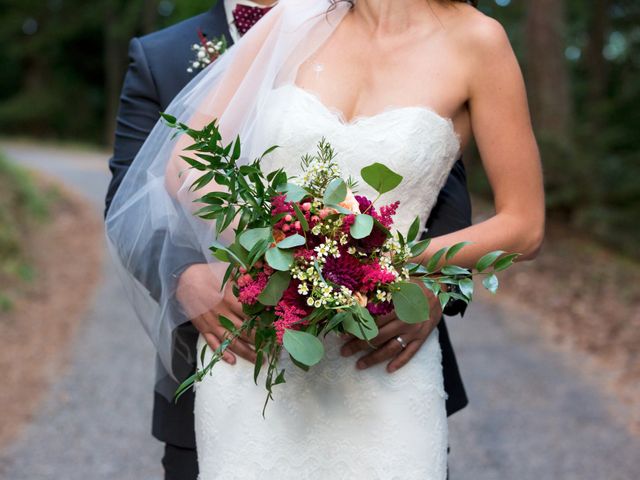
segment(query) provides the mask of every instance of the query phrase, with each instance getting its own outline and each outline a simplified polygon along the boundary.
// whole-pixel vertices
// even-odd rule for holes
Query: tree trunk
[[[104,28],[104,49],[105,95],[105,140],[108,145],[112,145],[115,125],[115,119],[117,112],[122,70],[122,52],[119,39],[118,30],[117,6],[110,1],[105,3]]]
[[[159,0],[144,0],[143,6],[142,19],[142,29],[144,34],[150,33],[156,30],[157,26],[158,12],[158,8]]]
[[[526,74],[534,127],[541,132],[546,132],[557,138],[566,140],[569,134],[571,115],[570,79],[564,54],[565,46],[564,38],[565,26],[564,0],[536,0],[529,2],[525,29],[526,53]]]

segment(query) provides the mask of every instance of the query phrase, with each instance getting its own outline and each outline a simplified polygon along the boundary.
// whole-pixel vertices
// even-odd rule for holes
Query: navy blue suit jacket
[[[131,41],[129,52],[130,63],[123,85],[115,133],[114,153],[108,164],[113,175],[105,202],[108,208],[131,163],[163,111],[177,94],[194,76],[186,71],[193,56],[190,46],[198,41],[198,28],[209,38],[225,35],[231,44],[223,2],[219,0],[210,11],[158,32]],[[471,209],[463,162],[459,159],[454,166],[427,222],[430,237],[434,237],[464,228],[471,224]],[[164,442],[187,448],[195,447],[192,392],[187,393],[176,403],[170,402],[156,392],[154,401],[153,436]],[[449,415],[463,408],[468,403],[444,320],[439,323],[439,337],[442,349],[445,389],[448,394],[447,411]],[[175,271],[179,271],[189,264],[203,261],[201,254],[184,250],[175,250]],[[138,279],[154,294],[157,289],[157,283],[153,274]],[[464,312],[464,306],[454,302],[445,308],[445,314],[454,315]],[[185,328],[192,339],[194,351],[197,333],[188,323]],[[154,258],[153,252],[149,252],[149,259]]]

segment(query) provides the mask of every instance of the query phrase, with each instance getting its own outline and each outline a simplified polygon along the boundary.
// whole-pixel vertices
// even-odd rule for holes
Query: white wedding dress
[[[355,369],[356,356],[344,358],[338,353],[343,341],[336,336],[328,336],[325,341],[326,357],[308,373],[299,370],[284,356],[281,364],[286,370],[286,384],[274,387],[275,400],[268,405],[265,419],[261,414],[266,393],[263,382],[253,383],[253,365],[239,358],[235,367],[222,362],[214,367],[212,374],[196,385],[195,426],[201,480],[271,480],[323,480],[352,479],[445,480],[447,464],[447,420],[438,334],[435,330],[411,361],[396,373],[388,374],[384,364],[362,371]],[[337,161],[345,176],[351,175],[357,179],[361,168],[375,162],[381,162],[405,178],[398,188],[381,199],[380,204],[401,200],[395,225],[405,232],[417,214],[425,221],[459,153],[460,143],[451,121],[424,107],[390,108],[374,116],[358,118],[347,123],[340,113],[330,110],[314,95],[292,83],[271,91],[262,109],[255,149],[256,154],[274,143],[282,146],[262,162],[265,173],[282,166],[291,174],[299,172],[298,160],[303,153],[314,153],[320,137],[325,136],[338,154]],[[358,191],[374,199],[373,191],[361,180]],[[198,351],[206,344],[200,337]]]

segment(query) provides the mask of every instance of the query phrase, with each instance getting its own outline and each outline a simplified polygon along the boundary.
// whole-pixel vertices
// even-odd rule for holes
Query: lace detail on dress
[[[373,116],[360,116],[346,123],[342,113],[324,105],[316,95],[293,84],[287,84],[272,91],[262,107],[264,114],[256,128],[256,141],[251,150],[251,159],[275,143],[282,146],[263,160],[263,168],[266,172],[284,165],[289,174],[300,174],[299,157],[305,153],[315,153],[318,141],[324,136],[338,153],[337,161],[345,175],[359,179],[358,192],[375,199],[376,193],[360,179],[360,169],[378,160],[404,177],[399,187],[381,199],[381,203],[399,200],[401,205],[395,223],[396,228],[405,233],[418,214],[424,225],[437,198],[460,151],[460,140],[454,129],[452,120],[441,116],[430,108],[421,106],[399,107],[390,107]]]
[[[384,364],[362,371],[355,369],[356,357],[344,358],[338,353],[342,342],[336,335],[325,338],[326,357],[307,374],[294,367],[288,358],[282,358],[287,383],[274,389],[275,400],[268,406],[265,420],[261,415],[265,394],[263,377],[253,384],[253,366],[240,358],[234,367],[220,362],[196,389],[195,422],[201,480],[281,480],[388,479],[417,480],[444,480],[446,476],[447,422],[438,332],[434,331],[412,360],[403,368],[391,375],[386,372]],[[461,147],[451,122],[425,107],[409,107],[389,109],[375,116],[358,118],[347,123],[321,103],[318,98],[293,84],[274,89],[264,100],[254,136],[256,142],[248,147],[253,157],[275,143],[281,147],[263,160],[264,172],[283,167],[292,175],[300,172],[299,159],[303,153],[314,153],[321,136],[325,136],[338,153],[337,161],[345,174],[358,179],[361,168],[378,160],[403,176],[402,184],[388,196],[388,202],[401,200],[395,226],[405,232],[417,214],[425,222]],[[375,193],[360,179],[358,191],[374,199]],[[198,350],[205,344],[200,337]]]
[[[342,342],[336,335],[325,339],[326,357],[307,374],[298,369],[285,357],[282,362],[287,382],[274,390],[275,400],[268,405],[265,419],[260,415],[265,396],[262,376],[256,386],[252,380],[252,365],[240,358],[236,366],[221,363],[214,368],[213,373],[197,386],[195,411],[200,480],[248,480],[252,479],[313,480],[353,479],[444,480],[446,472],[447,425],[439,345],[436,331],[407,366],[392,374],[386,373],[384,364],[361,372],[355,368],[355,358],[342,358],[338,352]],[[201,338],[198,349],[205,344]]]

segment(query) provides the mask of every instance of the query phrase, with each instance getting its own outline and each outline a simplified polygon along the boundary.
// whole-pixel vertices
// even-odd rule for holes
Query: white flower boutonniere
[[[196,58],[191,61],[187,70],[189,73],[193,73],[194,71],[203,69],[209,65],[227,50],[228,46],[224,34],[217,38],[208,39],[199,29],[198,31],[198,36],[201,42],[192,45],[191,50],[195,52]]]

